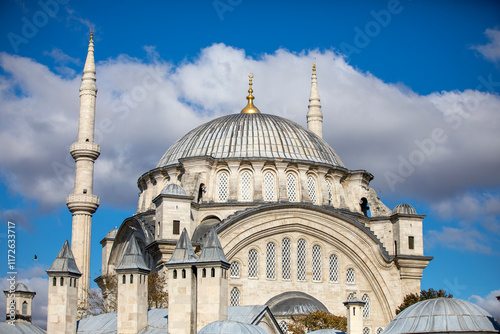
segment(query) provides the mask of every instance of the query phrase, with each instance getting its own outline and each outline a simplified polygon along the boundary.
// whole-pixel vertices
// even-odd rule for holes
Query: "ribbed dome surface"
[[[334,151],[325,141],[296,123],[278,116],[266,114],[235,114],[218,118],[199,126],[182,137],[169,148],[158,163],[157,168],[177,163],[179,159],[193,157],[210,156],[214,158],[237,158],[248,159],[265,158],[269,159],[278,158],[309,161],[323,163],[341,167],[346,167]]]
[[[434,299],[424,300],[409,307],[395,317],[382,333],[387,334],[422,333],[457,332],[496,332],[500,330],[500,326],[495,322],[490,314],[480,307],[467,301],[458,299],[446,298],[436,298]]]
[[[415,215],[417,214],[416,211],[414,207],[408,204],[400,204],[396,206],[392,212],[394,214],[400,214]]]

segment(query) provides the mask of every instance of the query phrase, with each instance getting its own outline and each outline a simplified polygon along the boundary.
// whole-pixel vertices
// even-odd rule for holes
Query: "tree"
[[[288,331],[294,334],[304,334],[314,330],[331,328],[347,332],[347,321],[346,317],[338,316],[332,314],[328,312],[317,310],[319,311],[310,312],[304,315],[296,316],[292,317],[292,321],[288,327]]]
[[[440,289],[437,291],[431,288],[427,290],[421,290],[419,294],[417,293],[412,293],[405,296],[403,302],[396,311],[396,314],[398,314],[408,307],[414,304],[423,300],[431,299],[440,297],[453,298],[453,295],[449,294],[444,290]]]
[[[168,308],[168,299],[167,284],[164,272],[160,273],[155,270],[150,273],[148,277],[148,304],[149,308]]]

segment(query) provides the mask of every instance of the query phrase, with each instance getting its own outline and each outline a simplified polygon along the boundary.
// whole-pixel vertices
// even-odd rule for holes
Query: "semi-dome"
[[[169,195],[186,196],[186,193],[182,186],[175,184],[168,184],[162,189],[161,194],[165,195]]]
[[[412,215],[416,215],[417,213],[414,207],[409,204],[404,203],[396,206],[392,212],[392,214],[401,214]]]
[[[408,307],[392,320],[382,334],[426,333],[455,332],[475,332],[498,333],[500,326],[487,311],[476,305],[464,300],[440,297],[442,298],[438,298],[425,300]]]
[[[118,228],[115,227],[115,228],[111,230],[106,234],[106,238],[108,238],[112,239],[116,238],[116,236],[118,232]]]
[[[187,133],[172,145],[165,153],[156,167],[162,167],[178,163],[179,159],[208,156],[215,158],[227,158],[251,160],[256,159],[280,159],[308,161],[327,164],[340,167],[345,167],[341,160],[335,152],[323,139],[296,123],[281,117],[274,115],[258,113],[239,113],[220,117],[201,125]]]

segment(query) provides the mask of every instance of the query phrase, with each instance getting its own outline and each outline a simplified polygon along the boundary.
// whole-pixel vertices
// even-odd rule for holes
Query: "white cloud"
[[[492,247],[487,244],[487,236],[474,229],[448,227],[444,226],[440,231],[436,230],[432,230],[428,231],[425,240],[425,246],[427,250],[440,246],[440,247],[449,248],[465,252],[470,252],[488,254],[492,253]]]
[[[500,185],[500,178],[497,172],[500,158],[495,152],[500,151],[500,100],[497,95],[469,90],[462,92],[443,92],[422,96],[399,84],[388,84],[369,74],[358,71],[333,52],[306,51],[296,54],[281,49],[256,59],[247,56],[243,50],[220,44],[215,44],[202,50],[197,58],[174,65],[161,60],[152,46],[144,47],[148,54],[147,61],[123,55],[97,63],[97,86],[96,140],[101,146],[102,153],[95,165],[95,193],[114,206],[133,208],[137,199],[136,179],[143,173],[153,168],[167,148],[190,129],[219,115],[237,113],[244,107],[248,87],[247,74],[253,71],[255,103],[262,112],[280,115],[304,125],[309,93],[312,60],[316,57],[319,87],[324,116],[324,136],[350,169],[366,169],[375,175],[373,187],[384,194],[418,198],[425,202],[448,200],[472,187],[489,187],[496,190]],[[34,60],[2,53],[0,57],[0,65],[6,74],[0,76],[0,101],[2,108],[0,119],[0,173],[10,190],[40,201],[42,209],[49,209],[64,202],[73,187],[74,162],[69,153],[69,145],[76,139],[78,120],[78,88],[80,76],[62,78]],[[409,173],[400,173],[404,161],[414,161],[420,158]],[[387,172],[400,176],[391,187],[386,178]],[[440,130],[439,142],[432,136]]]
[[[500,301],[495,297],[500,296],[500,289],[498,289],[489,293],[485,298],[475,295],[473,295],[468,299],[472,302],[483,308],[493,316],[497,322],[500,322]]]
[[[478,51],[488,60],[494,63],[498,62],[500,59],[500,30],[497,28],[491,29],[489,28],[485,30],[484,34],[489,38],[490,42],[484,45],[477,45],[471,47]]]

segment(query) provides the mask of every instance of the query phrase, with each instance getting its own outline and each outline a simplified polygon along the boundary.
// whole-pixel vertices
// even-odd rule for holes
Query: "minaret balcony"
[[[97,209],[99,205],[100,201],[98,196],[89,194],[71,194],[66,197],[66,202],[68,209],[72,212],[81,211],[85,211],[90,213],[94,213]]]
[[[86,157],[90,158],[94,160],[98,158],[100,154],[100,147],[97,143],[91,142],[76,142],[70,145],[70,153],[74,159],[82,157]]]

